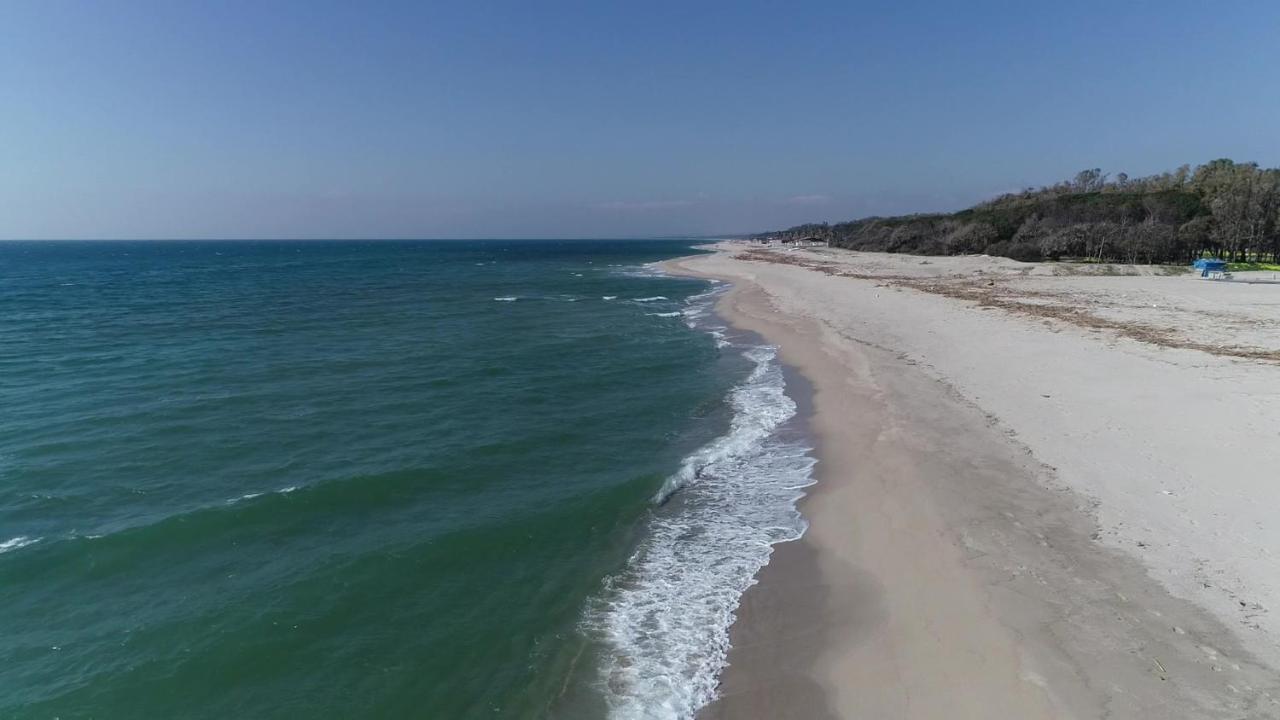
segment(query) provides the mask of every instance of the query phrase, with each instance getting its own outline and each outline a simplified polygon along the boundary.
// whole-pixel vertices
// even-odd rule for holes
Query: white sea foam
[[[251,500],[261,496],[265,493],[259,492],[253,492],[244,494],[238,497],[227,500],[227,504],[234,504],[246,500]]]
[[[0,553],[3,553],[18,549],[38,542],[43,538],[30,538],[27,536],[18,536],[0,543]]]
[[[640,277],[644,278],[659,277],[670,277],[670,275],[662,269],[661,264],[656,262],[637,266],[625,266],[612,264],[608,267],[619,269],[612,271],[616,274],[631,277]]]
[[[682,316],[682,312],[678,311],[671,312],[646,313],[647,316],[660,317],[666,318]]]
[[[602,300],[607,301],[615,300],[618,296],[602,296]]]
[[[234,504],[243,501],[252,500],[268,494],[268,492],[250,492],[234,498],[229,499],[225,502],[228,504]],[[275,494],[286,494],[291,493],[299,489],[298,486],[287,486],[274,491],[269,491]]]
[[[685,318],[685,323],[691,328],[700,329],[709,333],[714,339],[718,348],[724,349],[732,344],[727,339],[728,328],[714,313],[714,308],[720,297],[729,290],[729,286],[718,283],[710,289],[688,298],[686,307],[682,312]]]
[[[501,302],[514,302],[519,298],[512,296],[504,296],[502,297],[494,297],[493,300]]]
[[[728,287],[717,285],[706,291],[689,297],[686,302],[686,307],[683,313],[690,328],[700,327],[711,332],[722,331],[726,328],[714,315],[714,307],[720,296],[726,291]]]
[[[713,698],[729,647],[729,633],[742,593],[755,582],[755,574],[767,563],[774,544],[799,538],[807,525],[794,505],[812,481],[813,459],[806,444],[778,432],[796,413],[796,405],[785,393],[784,377],[773,346],[749,346],[742,354],[755,364],[750,376],[732,390],[728,399],[734,413],[728,432],[691,454],[658,492],[647,536],[622,573],[610,579],[597,603],[588,609],[584,627],[605,645],[600,671],[610,717],[622,720],[691,718]],[[679,491],[679,502],[667,502]]]
[[[633,301],[642,303],[646,302],[663,301],[669,299],[664,296],[652,296],[654,297],[637,298]]]

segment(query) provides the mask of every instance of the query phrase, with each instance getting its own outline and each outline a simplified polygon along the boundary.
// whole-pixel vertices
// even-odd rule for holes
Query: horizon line
[[[148,237],[36,238],[0,238],[0,242],[261,242],[266,241],[277,242],[457,242],[522,241],[581,241],[604,240],[628,241],[677,240],[689,239],[700,240],[742,237],[753,233],[724,233],[720,234],[640,236],[636,235],[598,236],[589,235],[569,236],[521,237],[516,236],[496,237],[194,237],[184,238]]]

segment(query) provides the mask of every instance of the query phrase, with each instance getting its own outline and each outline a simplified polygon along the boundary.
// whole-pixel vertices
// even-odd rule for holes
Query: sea
[[[13,719],[338,718],[689,718],[714,698],[737,604],[776,544],[798,538],[806,527],[795,505],[811,482],[814,458],[777,349],[726,326],[712,310],[725,285],[665,274],[657,262],[697,252],[694,241],[310,241],[0,242],[0,717]]]

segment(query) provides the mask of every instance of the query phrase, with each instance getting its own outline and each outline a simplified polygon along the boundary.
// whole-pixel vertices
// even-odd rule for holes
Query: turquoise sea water
[[[737,599],[776,541],[797,536],[803,525],[792,507],[811,465],[771,349],[719,327],[708,311],[717,288],[703,281],[661,276],[648,263],[689,252],[689,242],[332,242],[0,243],[0,661],[0,718],[254,718],[687,717],[711,697]]]

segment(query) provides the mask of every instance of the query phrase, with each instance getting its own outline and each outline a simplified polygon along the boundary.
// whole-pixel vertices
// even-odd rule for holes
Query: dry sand
[[[922,258],[822,250],[759,253],[724,245],[718,253],[670,263],[675,271],[718,277],[736,285],[719,308],[730,321],[780,345],[782,358],[811,380],[820,481],[802,507],[812,526],[801,541],[782,545],[742,603],[719,699],[703,713],[710,718],[1280,718],[1280,628],[1270,608],[1280,607],[1280,521],[1280,363],[1280,286],[1213,283],[1146,270],[1031,265],[993,258]]]

